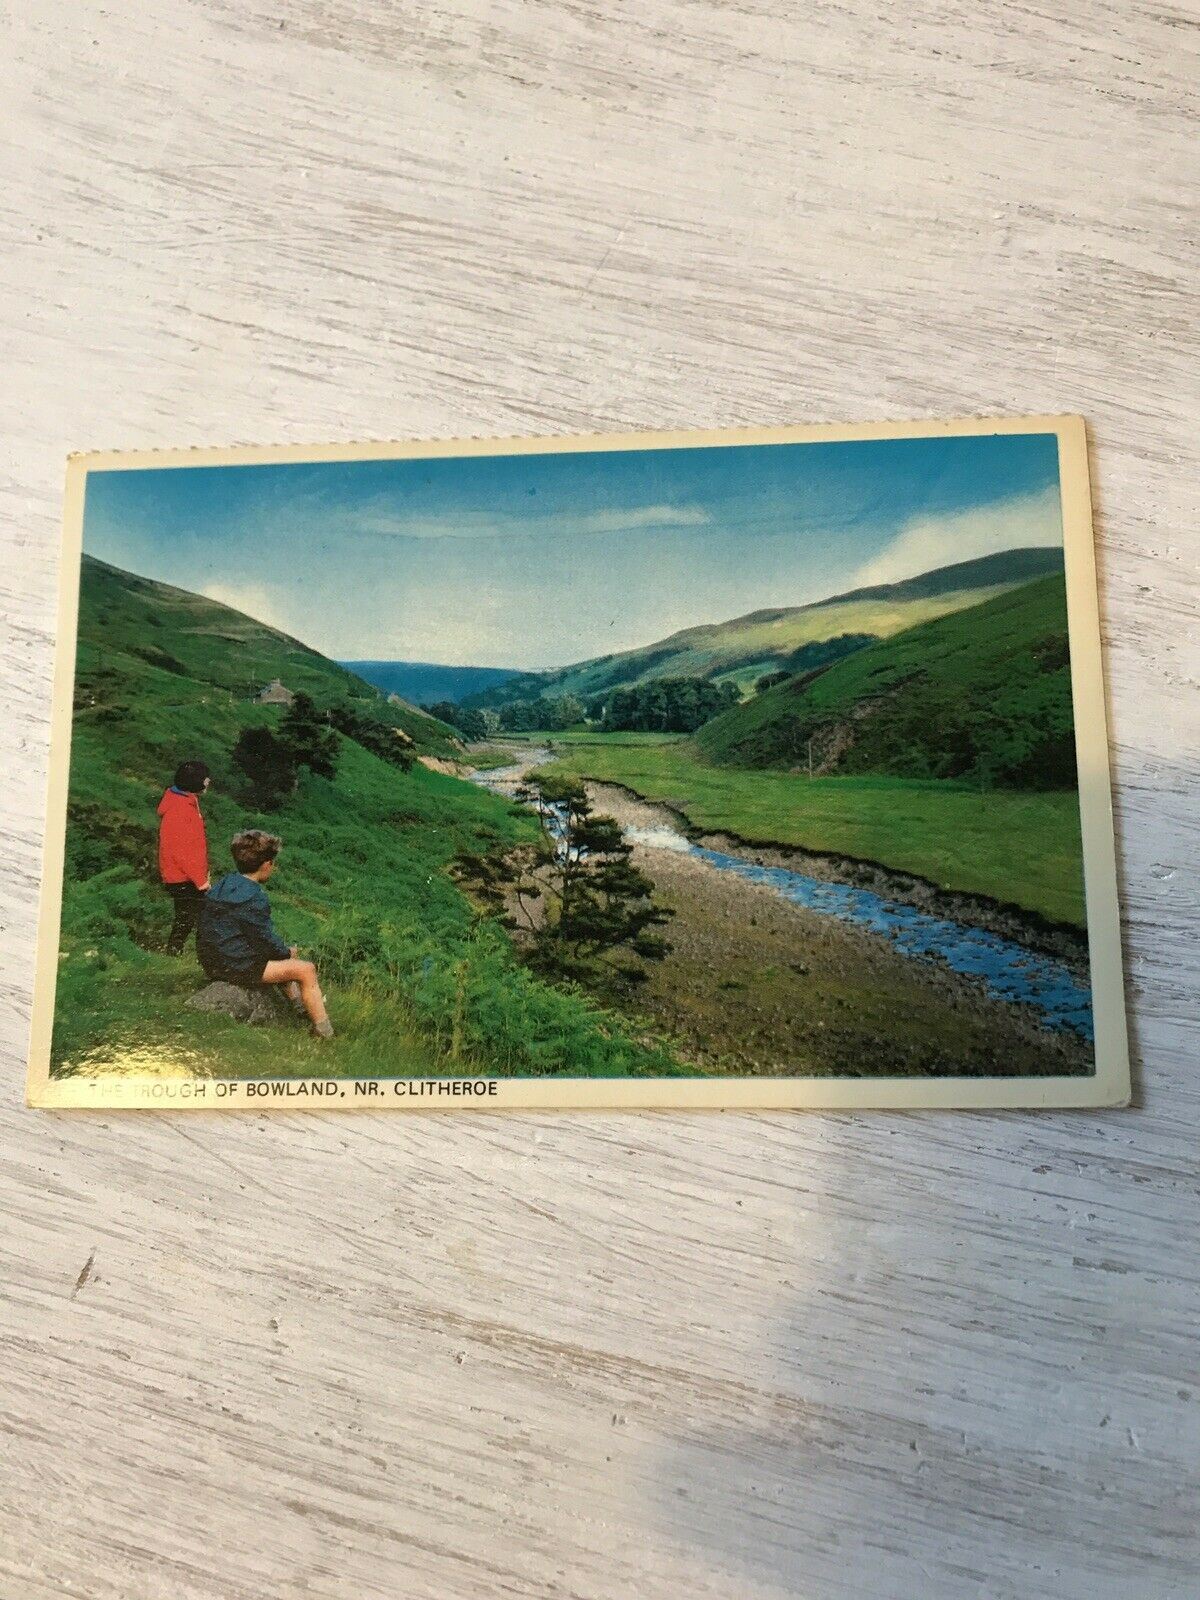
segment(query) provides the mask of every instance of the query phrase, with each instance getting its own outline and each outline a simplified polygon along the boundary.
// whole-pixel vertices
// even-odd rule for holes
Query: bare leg
[[[262,980],[265,984],[284,984],[289,992],[294,988],[298,989],[301,1001],[315,1031],[328,1038],[333,1035],[314,963],[310,961],[293,958],[286,960],[268,962],[264,970]]]

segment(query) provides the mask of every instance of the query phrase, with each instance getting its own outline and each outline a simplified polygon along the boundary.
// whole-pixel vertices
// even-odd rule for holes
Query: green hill
[[[696,745],[707,759],[721,764],[768,768],[811,768],[816,773],[977,780],[981,785],[1033,789],[1066,789],[1074,786],[1073,724],[1064,579],[1051,575],[869,646],[823,670],[789,679],[712,720],[696,734]]]
[[[1033,547],[1008,551],[938,569],[901,582],[861,588],[804,606],[761,610],[723,622],[692,627],[641,648],[589,660],[549,673],[522,674],[463,701],[472,706],[497,706],[512,700],[571,693],[584,700],[652,678],[697,676],[733,681],[746,692],[763,673],[787,666],[794,653],[805,646],[853,634],[886,638],[925,621],[958,611],[1040,576],[1063,571],[1060,547]]]
[[[352,698],[378,720],[405,731],[420,753],[451,758],[462,750],[455,730],[413,708],[387,705],[379,691],[363,679],[288,635],[208,598],[127,572],[84,554],[81,578],[76,700],[83,704],[89,689],[103,695],[103,676],[107,672],[167,691],[168,699],[180,702],[204,693],[211,702],[217,690],[228,705],[250,701],[276,677],[290,690],[308,693],[321,707]]]
[[[419,753],[454,755],[452,730],[422,714],[386,706],[364,682],[297,641],[212,601],[85,559],[82,572],[61,942],[52,1066],[54,1074],[132,1072],[233,1077],[423,1075],[661,1075],[678,1069],[663,1049],[637,1041],[624,1024],[577,993],[556,989],[518,964],[506,935],[478,918],[445,869],[458,851],[483,852],[534,836],[536,820],[481,788],[416,762],[408,772],[344,737],[333,779],[306,772],[282,808],[261,815],[246,803],[230,754],[241,728],[279,722],[284,709],[250,702],[249,692],[277,677],[322,705],[359,698],[363,711],[406,731]],[[281,931],[318,960],[339,1037],[323,1046],[294,1026],[258,1029],[184,1009],[183,1002],[203,982],[192,954],[175,961],[162,954],[170,911],[155,870],[156,805],[179,760],[206,760],[214,781],[203,801],[213,875],[229,870],[228,841],[240,828],[260,825],[282,835],[285,845],[270,892]]]

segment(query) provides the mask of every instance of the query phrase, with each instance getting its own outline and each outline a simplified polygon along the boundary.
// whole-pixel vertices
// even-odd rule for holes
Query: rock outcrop
[[[196,1010],[228,1016],[235,1020],[254,1025],[277,1023],[285,1019],[287,1010],[264,989],[247,989],[222,980],[210,983],[187,1000],[184,1004]]]

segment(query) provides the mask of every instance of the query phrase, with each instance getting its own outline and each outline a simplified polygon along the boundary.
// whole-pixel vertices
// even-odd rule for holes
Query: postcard
[[[1085,428],[1075,416],[724,432],[78,455],[69,465],[46,848],[28,1094],[37,1107],[635,1108],[1087,1107],[1127,1103],[1129,1080]]]

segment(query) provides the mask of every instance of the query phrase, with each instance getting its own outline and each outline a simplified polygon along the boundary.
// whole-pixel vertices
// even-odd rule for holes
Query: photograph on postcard
[[[577,1083],[653,1082],[652,1103],[698,1103],[677,1091],[694,1082],[723,1104],[722,1087],[754,1082],[851,1083],[863,1105],[877,1082],[933,1086],[959,1080],[1082,1082],[1096,1078],[1096,1030],[1079,770],[1072,628],[1092,652],[1094,620],[1069,618],[1059,429],[876,430],[866,436],[529,441],[330,452],[82,459],[76,592],[60,850],[45,1080],[103,1090],[124,1080],[485,1080]],[[1095,608],[1090,547],[1083,586]]]

